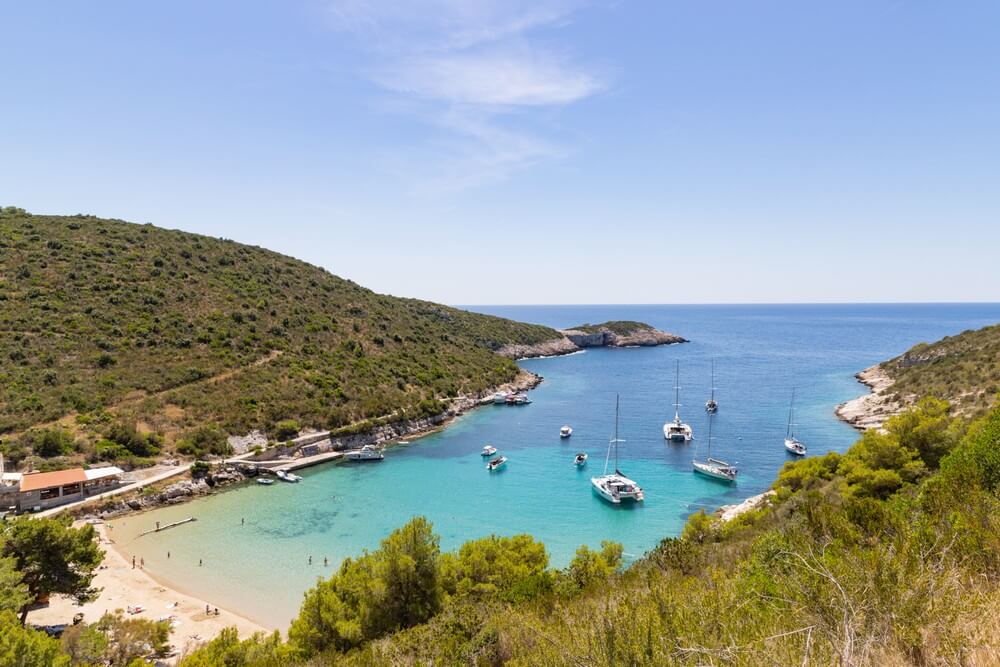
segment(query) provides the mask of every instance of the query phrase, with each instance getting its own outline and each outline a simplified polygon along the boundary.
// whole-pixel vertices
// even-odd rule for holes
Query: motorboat
[[[492,456],[498,451],[497,448],[491,445],[487,445],[483,447],[481,452],[481,456],[487,457]]]
[[[713,439],[712,428],[714,413],[708,412],[708,448],[706,460],[693,459],[692,463],[694,472],[714,479],[726,482],[734,482],[738,474],[738,470],[736,466],[725,461],[711,457],[711,448]]]
[[[794,412],[795,389],[793,388],[791,401],[789,411],[788,424],[786,430],[786,436],[784,440],[784,446],[786,451],[796,456],[805,456],[807,452],[806,445],[796,438],[794,431],[795,424],[793,420]]]
[[[347,452],[346,457],[348,460],[355,461],[379,461],[384,459],[384,455],[382,449],[378,447],[368,444],[370,445],[365,445],[360,449]]]
[[[610,441],[603,475],[591,479],[593,491],[603,499],[613,504],[619,504],[624,500],[640,502],[645,498],[641,487],[634,481],[628,478],[620,471],[618,463],[618,446],[623,440],[618,437],[619,409],[619,399],[616,395],[616,410],[614,435]],[[614,473],[608,474],[608,469],[612,450],[614,451],[615,461]]]
[[[573,434],[573,430],[569,425],[563,425],[560,430],[560,438],[568,438]]]
[[[489,461],[486,467],[490,472],[495,471],[501,468],[506,465],[508,459],[504,455],[496,458]]]
[[[575,455],[574,462],[576,466],[582,466],[586,464],[588,458],[588,454],[584,452],[580,452]]]
[[[282,470],[278,470],[275,474],[280,480],[291,483],[297,483],[301,481],[301,477],[292,473],[288,471]]]
[[[679,400],[679,360],[676,365],[675,396],[675,416],[673,420],[664,424],[663,428],[664,438],[670,441],[677,442],[689,442],[692,438],[693,433],[691,427],[687,424],[682,422],[679,413],[679,409],[680,405]]]
[[[509,405],[513,405],[517,406],[526,405],[531,403],[531,401],[525,393],[518,393],[516,394],[508,395],[506,398],[506,403]]]
[[[493,403],[502,405],[507,401],[508,395],[506,392],[496,392],[493,397]]]

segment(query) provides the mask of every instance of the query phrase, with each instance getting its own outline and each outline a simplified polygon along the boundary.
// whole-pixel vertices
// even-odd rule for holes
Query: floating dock
[[[189,517],[179,521],[164,525],[155,527],[155,528],[144,531],[139,534],[140,537],[151,533],[160,532],[167,529],[191,522],[196,521],[196,517]]]

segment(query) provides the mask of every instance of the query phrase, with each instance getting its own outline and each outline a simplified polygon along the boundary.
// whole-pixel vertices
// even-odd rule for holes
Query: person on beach
[[[324,557],[324,566],[326,566],[328,565],[328,561],[327,557]]]
[[[167,553],[167,557],[169,560],[170,556],[170,551],[168,551]]]
[[[312,563],[312,556],[310,555],[308,559],[308,564],[311,565]]]
[[[135,569],[136,564],[135,559],[136,561],[134,554],[132,557],[132,569]]]
[[[199,559],[199,567],[203,566],[202,565],[202,559]]]
[[[241,518],[241,525],[245,525],[245,518]]]
[[[142,558],[140,558],[140,568],[144,568],[144,557]]]
[[[210,607],[206,602],[206,606],[205,611],[206,615],[210,615]]]

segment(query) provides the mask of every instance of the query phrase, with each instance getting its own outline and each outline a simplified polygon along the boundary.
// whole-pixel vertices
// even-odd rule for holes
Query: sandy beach
[[[106,525],[95,525],[105,554],[104,561],[94,580],[94,585],[102,589],[98,599],[82,606],[76,606],[67,598],[55,596],[47,607],[31,611],[28,616],[28,623],[44,625],[70,623],[75,614],[83,613],[85,622],[96,622],[105,612],[139,606],[143,610],[133,617],[154,620],[170,618],[175,622],[170,640],[175,650],[183,653],[216,636],[226,627],[236,627],[241,637],[247,637],[256,632],[267,632],[271,630],[237,614],[219,607],[215,615],[216,606],[211,600],[202,600],[163,586],[138,566],[132,568],[130,556],[120,553],[116,546],[108,539]],[[206,614],[206,604],[211,610],[212,614]]]

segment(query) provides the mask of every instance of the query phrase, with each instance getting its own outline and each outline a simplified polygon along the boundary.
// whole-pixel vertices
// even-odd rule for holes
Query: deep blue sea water
[[[915,344],[1000,321],[1000,304],[924,305],[561,306],[470,306],[471,310],[559,327],[621,319],[639,320],[690,339],[690,343],[653,348],[595,349],[564,357],[522,361],[522,365],[546,378],[526,407],[487,406],[466,415],[441,432],[389,450],[383,464],[330,464],[303,471],[302,484],[251,485],[187,504],[115,521],[114,534],[127,551],[145,558],[147,568],[164,581],[276,628],[284,628],[296,612],[303,592],[344,558],[375,547],[391,530],[419,513],[433,522],[444,549],[454,549],[466,540],[490,534],[530,533],[547,545],[553,566],[564,566],[581,543],[596,546],[605,539],[621,542],[630,558],[639,557],[664,537],[677,535],[690,512],[738,502],[767,488],[787,457],[782,445],[792,387],[796,388],[797,433],[813,454],[847,449],[857,434],[833,416],[835,405],[866,391],[852,376],[864,367],[896,355]],[[602,471],[617,395],[621,397],[621,470],[644,486],[646,501],[638,506],[611,507],[592,494],[588,478]],[[693,475],[690,464],[696,448],[704,446],[711,359],[716,360],[716,397],[720,405],[714,428],[714,454],[740,464],[738,483],[726,485]],[[661,425],[673,415],[674,363],[680,360],[682,417],[694,427],[695,441],[685,446],[664,443]],[[484,443],[493,443],[511,460],[505,471],[489,474],[479,453]],[[142,529],[192,515],[200,521],[136,539]],[[571,460],[579,449],[591,454],[586,470],[577,469]],[[574,427],[572,439],[560,440],[558,431],[564,423]]]

